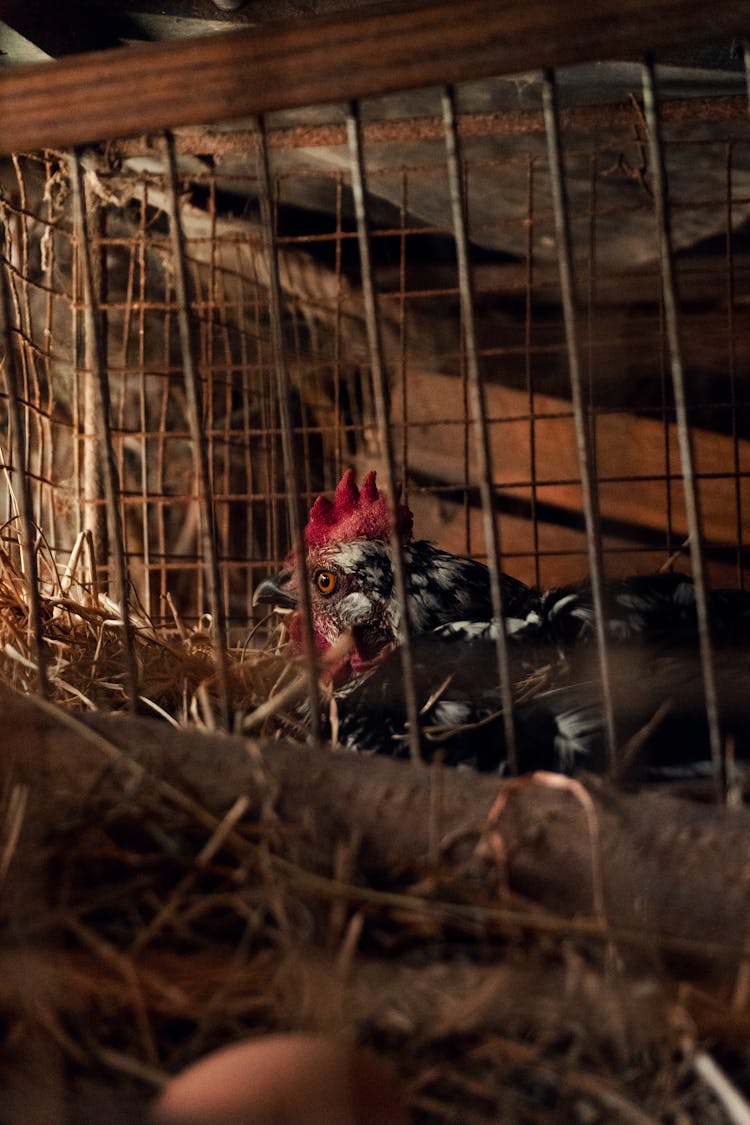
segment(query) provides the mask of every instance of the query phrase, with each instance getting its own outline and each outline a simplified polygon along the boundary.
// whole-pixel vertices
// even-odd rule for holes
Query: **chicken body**
[[[694,645],[673,648],[632,641],[611,651],[613,676],[612,700],[618,743],[618,774],[623,780],[668,781],[706,779],[713,776],[700,661]],[[591,645],[565,651],[555,646],[517,644],[511,639],[510,652],[518,700],[514,710],[518,768],[523,773],[541,769],[569,774],[606,771],[609,766],[600,680]],[[423,757],[450,766],[465,765],[481,771],[507,772],[507,751],[494,643],[486,633],[467,642],[441,630],[415,639],[412,648],[413,673],[419,706]],[[401,664],[398,652],[390,652],[378,666],[342,686],[334,695],[335,721],[329,728],[344,749],[405,758],[409,755]],[[731,648],[717,650],[715,668],[723,734],[731,740],[735,762],[744,770],[750,758],[750,709],[747,686],[750,681],[750,652]]]
[[[331,731],[346,749],[403,756],[407,753],[406,713],[399,646],[403,624],[395,594],[389,530],[391,517],[370,473],[359,492],[350,471],[339,484],[334,503],[315,501],[306,530],[306,559],[315,643],[320,652],[332,647],[343,633],[351,634],[354,649],[330,675],[334,688]],[[405,569],[406,601],[424,757],[439,752],[443,762],[503,771],[506,760],[496,650],[497,621],[493,620],[488,570],[481,562],[442,551],[425,540],[411,541],[411,513],[400,504],[395,511]],[[593,652],[594,608],[588,583],[540,592],[507,575],[501,575],[504,622],[517,698],[516,719],[521,770],[545,768],[570,773],[580,768],[603,769],[606,763],[601,693]],[[605,622],[610,645],[617,651],[616,717],[619,736],[624,742],[642,728],[667,700],[671,715],[657,724],[660,743],[650,749],[644,774],[698,776],[710,770],[697,643],[695,591],[689,576],[667,573],[611,581],[605,588]],[[737,589],[711,592],[709,602],[714,640],[723,652],[719,685],[723,710],[741,752],[747,739],[744,686],[750,665],[746,652],[750,636],[750,595]],[[290,555],[282,572],[259,585],[255,600],[297,610],[300,578]],[[289,630],[291,645],[301,652],[301,620],[293,612]]]

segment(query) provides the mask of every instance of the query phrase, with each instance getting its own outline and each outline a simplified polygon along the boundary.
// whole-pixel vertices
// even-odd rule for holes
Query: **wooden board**
[[[540,580],[544,586],[577,580],[588,572],[574,423],[569,401],[550,395],[535,395],[532,422],[526,392],[490,384],[486,391],[503,552],[509,571],[526,581],[535,581],[534,552],[541,552]],[[669,554],[667,531],[671,528],[673,544],[687,535],[676,425],[624,411],[599,415],[596,422],[599,493],[609,576],[653,571],[666,562]],[[466,482],[477,483],[472,431],[464,422],[463,382],[456,377],[414,370],[408,373],[407,415],[409,420],[407,479],[447,486],[445,493],[410,494],[418,535],[432,538],[451,551],[481,553],[484,549],[480,513],[476,503],[466,512],[457,497]],[[750,441],[739,441],[737,447],[730,436],[698,429],[693,431],[695,459],[706,541],[718,548],[711,572],[712,581],[732,585],[738,580],[733,549],[750,525]],[[398,382],[393,391],[391,416],[399,448],[401,387]],[[532,501],[537,505],[536,540],[530,508]],[[740,478],[734,477],[735,457]]]
[[[203,38],[72,56],[55,63],[20,66],[0,79],[0,152],[89,143],[171,126],[212,123],[282,109],[347,100],[366,96],[606,58],[638,58],[647,50],[671,49],[708,39],[712,42],[744,33],[747,11],[741,0],[706,7],[700,0],[591,0],[585,5],[551,4],[546,0],[445,0],[441,3],[396,3]]]
[[[586,535],[584,529],[562,525],[540,516],[536,522],[536,543],[534,536],[535,524],[530,518],[504,513],[497,516],[502,558],[502,569],[527,584],[547,588],[585,581],[590,573]],[[447,501],[431,493],[412,490],[407,498],[413,512],[416,536],[430,538],[441,548],[460,555],[470,554],[481,558],[485,556],[483,519],[480,507]],[[654,573],[663,567],[671,555],[665,541],[663,546],[645,546],[614,534],[605,534],[602,539],[606,576],[611,579]],[[712,586],[731,588],[739,584],[737,565],[727,555],[726,559],[709,558],[707,562],[708,581]],[[690,571],[689,555],[686,549],[674,564],[674,569]]]

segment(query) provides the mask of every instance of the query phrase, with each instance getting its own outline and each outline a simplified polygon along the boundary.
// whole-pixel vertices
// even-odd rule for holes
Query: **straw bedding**
[[[0,582],[0,667],[4,723],[0,873],[2,1080],[1,1122],[135,1122],[164,1078],[216,1046],[279,1029],[321,1030],[372,1047],[394,1064],[416,1122],[630,1122],[722,1122],[729,1121],[723,1075],[746,1080],[750,1016],[744,948],[750,902],[750,820],[743,809],[721,810],[659,795],[618,793],[602,783],[561,782],[546,776],[511,782],[307,747],[290,709],[271,706],[251,738],[211,733],[215,671],[206,633],[165,636],[137,617],[136,648],[145,718],[124,715],[121,626],[113,609],[81,583],[45,576],[42,610],[52,687],[48,703],[34,694],[24,584],[7,559]],[[295,671],[274,644],[230,651],[230,679],[239,726],[270,698],[288,698]]]

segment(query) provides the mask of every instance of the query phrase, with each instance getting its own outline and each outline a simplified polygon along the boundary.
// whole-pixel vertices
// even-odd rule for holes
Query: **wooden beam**
[[[413,887],[415,874],[422,875],[431,844],[430,829],[438,821],[444,896],[457,887],[465,902],[483,902],[495,862],[498,880],[526,897],[536,927],[561,932],[560,919],[549,920],[549,910],[584,921],[592,915],[592,854],[600,856],[604,900],[610,936],[656,951],[662,941],[673,947],[682,939],[694,957],[676,966],[682,976],[712,962],[714,977],[725,968],[734,981],[750,914],[750,812],[745,808],[713,808],[644,791],[634,795],[588,784],[587,806],[576,793],[538,773],[521,782],[447,768],[441,773],[438,804],[433,771],[385,758],[184,730],[153,720],[100,713],[77,718],[2,686],[0,692],[4,724],[0,779],[6,793],[18,785],[28,792],[27,814],[3,891],[2,938],[51,921],[45,891],[59,904],[59,892],[43,858],[49,855],[49,837],[61,824],[80,825],[126,797],[136,812],[160,799],[165,810],[178,806],[212,831],[242,793],[251,798],[246,820],[258,822],[273,795],[274,825],[282,828],[270,838],[269,865],[277,855],[293,860],[299,874],[331,871],[340,843],[358,839],[356,875],[366,886]],[[629,656],[620,683],[621,695],[630,686],[634,669]],[[491,830],[502,852],[480,846]],[[110,762],[111,786],[103,791],[100,778]],[[592,919],[595,935],[605,936]]]
[[[673,49],[703,40],[729,38],[746,30],[747,0],[728,0],[718,5],[706,5],[704,0],[591,0],[584,5],[536,0],[444,0],[438,3],[387,4],[333,16],[319,17],[168,44],[152,44],[70,57],[55,63],[19,67],[0,80],[0,153],[88,143],[170,126],[204,124],[282,109],[340,101],[364,96],[600,59],[638,58],[645,50]]]

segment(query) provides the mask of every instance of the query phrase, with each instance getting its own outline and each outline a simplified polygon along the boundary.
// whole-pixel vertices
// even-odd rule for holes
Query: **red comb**
[[[320,496],[312,506],[305,532],[305,540],[308,548],[318,547],[361,539],[390,539],[391,524],[386,497],[378,492],[375,471],[369,472],[363,482],[361,489],[357,487],[354,470],[348,469],[336,488],[333,502]],[[401,490],[400,485],[397,490],[395,509],[396,532],[403,543],[411,540],[413,517],[407,506],[398,502]]]

